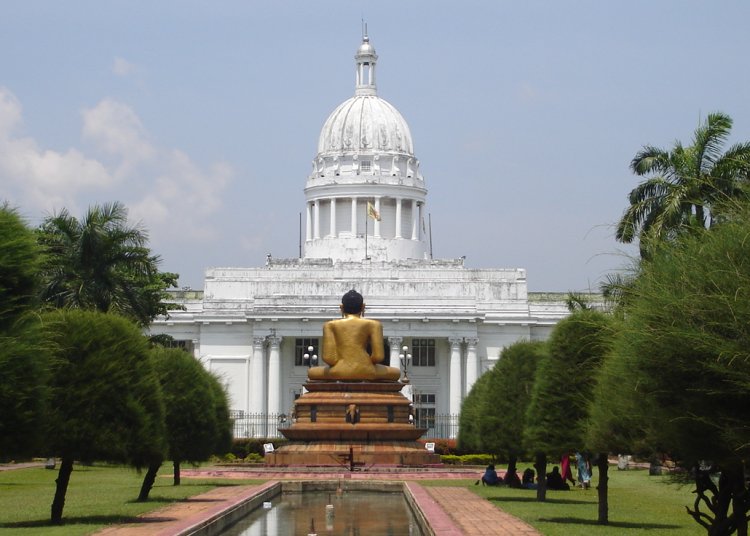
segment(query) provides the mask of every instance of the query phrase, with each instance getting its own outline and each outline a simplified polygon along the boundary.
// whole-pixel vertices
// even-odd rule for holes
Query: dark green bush
[[[231,453],[238,459],[244,459],[251,454],[256,454],[262,457],[265,455],[263,445],[266,443],[273,443],[276,449],[288,443],[288,440],[284,438],[235,438],[232,443]]]
[[[441,459],[444,464],[455,465],[478,465],[485,466],[496,462],[495,457],[490,454],[476,454],[456,455],[449,454],[445,455],[441,455]]]

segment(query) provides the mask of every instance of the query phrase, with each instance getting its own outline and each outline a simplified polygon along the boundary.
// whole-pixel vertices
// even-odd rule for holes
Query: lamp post
[[[399,355],[399,361],[403,364],[404,376],[402,383],[406,384],[402,389],[402,394],[410,401],[408,419],[410,424],[415,425],[415,412],[413,394],[413,388],[408,377],[408,370],[412,362],[412,355],[409,351],[408,346],[403,346]]]
[[[403,383],[409,383],[408,372],[408,368],[410,367],[412,360],[412,355],[408,352],[409,348],[406,346],[402,346],[402,351],[399,355],[399,359],[403,365],[404,374]]]
[[[314,354],[314,346],[308,346],[307,351],[303,356],[303,361],[305,366],[309,368],[312,366],[317,366],[318,358],[317,354]]]

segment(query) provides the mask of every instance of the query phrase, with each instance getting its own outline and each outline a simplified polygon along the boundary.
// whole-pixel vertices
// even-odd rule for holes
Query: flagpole
[[[432,230],[431,213],[428,213],[429,229],[429,240],[430,254],[430,258],[433,259],[433,247],[432,234]]]
[[[365,238],[364,236],[365,242],[365,260],[369,259],[368,258],[368,218],[367,209],[365,212]]]

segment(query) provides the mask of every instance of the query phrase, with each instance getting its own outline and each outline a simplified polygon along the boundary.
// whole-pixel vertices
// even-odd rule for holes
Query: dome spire
[[[362,43],[359,47],[355,56],[356,64],[356,82],[355,95],[376,95],[375,68],[378,56],[376,55],[374,47],[370,44],[367,29],[367,25],[363,20],[363,30]]]

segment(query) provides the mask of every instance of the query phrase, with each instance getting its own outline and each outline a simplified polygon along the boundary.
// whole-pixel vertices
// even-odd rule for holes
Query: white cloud
[[[159,155],[161,171],[149,187],[149,193],[142,199],[133,205],[130,213],[133,218],[143,220],[147,227],[153,229],[152,236],[157,237],[195,241],[211,240],[215,235],[215,230],[209,223],[210,216],[220,209],[222,202],[221,194],[234,173],[229,165],[222,162],[214,164],[208,171],[202,171],[183,151],[173,150]]]
[[[528,82],[521,82],[517,88],[517,99],[526,104],[533,104],[545,99],[545,96],[542,90]]]
[[[155,149],[147,138],[146,132],[139,118],[131,108],[120,102],[108,98],[103,100],[93,108],[83,111],[83,135],[84,139],[91,141],[95,146],[110,155],[120,157],[126,166],[123,172],[131,171],[133,167],[140,163],[152,159],[155,155]]]
[[[125,77],[135,74],[137,69],[136,65],[120,57],[115,57],[113,61],[112,68],[112,72],[116,75],[121,77]]]
[[[128,206],[131,220],[143,222],[152,237],[152,249],[159,250],[158,240],[195,243],[216,236],[210,217],[222,207],[222,194],[234,172],[226,162],[218,162],[203,170],[187,153],[177,149],[163,148],[153,142],[141,120],[132,108],[111,98],[105,98],[93,107],[82,112],[82,135],[104,159],[85,155],[79,148],[71,148],[63,152],[39,147],[34,138],[14,136],[14,131],[23,123],[22,108],[18,99],[8,90],[0,87],[0,198],[6,198],[26,212],[52,212],[66,206],[74,215],[80,213],[89,202],[121,201]]]
[[[22,107],[18,100],[7,88],[0,86],[0,139],[7,138],[16,127],[21,124],[22,116]]]
[[[16,204],[31,205],[23,208],[36,209],[43,212],[50,212],[65,206],[72,210],[79,208],[76,202],[76,195],[83,190],[105,189],[113,184],[113,178],[104,165],[96,160],[88,158],[77,149],[71,148],[64,152],[41,149],[33,138],[25,137],[13,137],[14,130],[22,124],[22,108],[20,102],[8,89],[0,87],[0,196]]]

